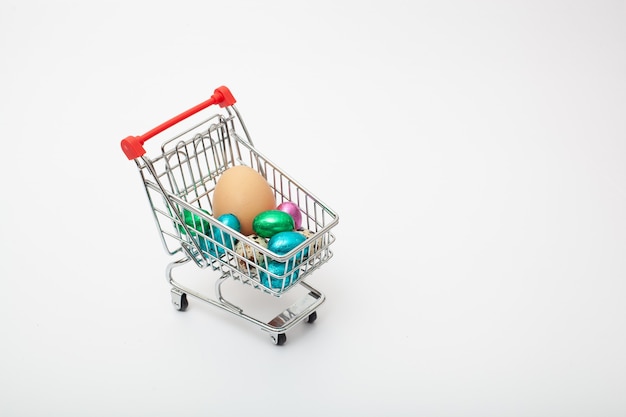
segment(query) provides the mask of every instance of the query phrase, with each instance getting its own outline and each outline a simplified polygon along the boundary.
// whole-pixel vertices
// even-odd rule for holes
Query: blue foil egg
[[[216,226],[211,226],[213,240],[217,243],[217,245],[206,239],[201,239],[200,242],[201,248],[214,256],[222,256],[225,252],[224,246],[225,247],[232,250],[237,242],[235,238],[218,227]],[[240,233],[241,227],[240,223],[235,215],[229,213],[218,216],[217,220],[226,226]]]
[[[262,284],[268,288],[275,289],[285,289],[297,280],[299,275],[300,270],[296,266],[300,263],[296,260],[294,265],[294,258],[290,258],[287,262],[283,263],[271,260],[267,266],[267,270],[270,274],[261,270],[259,274]]]
[[[280,232],[271,237],[268,242],[268,249],[279,256],[285,255],[295,248],[307,239],[303,234],[295,231],[283,231],[285,232]],[[308,254],[308,248],[305,248],[304,253],[305,258]],[[303,257],[301,252],[295,256]]]

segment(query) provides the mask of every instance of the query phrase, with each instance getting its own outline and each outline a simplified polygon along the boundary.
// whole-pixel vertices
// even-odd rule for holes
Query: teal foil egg
[[[268,242],[268,249],[279,256],[285,255],[295,248],[307,239],[304,235],[296,231],[284,231],[276,234],[271,237]],[[299,260],[300,260],[304,254],[304,257],[308,256],[308,247],[294,256]]]
[[[267,266],[267,270],[270,274],[260,270],[260,274],[261,283],[268,288],[273,289],[285,289],[297,280],[300,272],[297,266],[300,263],[296,260],[294,270],[294,258],[291,258],[285,263],[274,261],[270,261]]]
[[[277,233],[285,231],[293,231],[295,227],[294,218],[289,214],[280,210],[269,210],[259,213],[254,219],[252,225],[254,232],[259,236],[266,238],[270,238]]]
[[[212,236],[217,245],[206,239],[201,239],[200,242],[201,248],[214,256],[222,256],[225,252],[224,246],[225,247],[232,250],[237,241],[233,236],[216,226],[212,226]],[[240,233],[241,227],[240,223],[235,215],[228,213],[229,214],[224,214],[218,217],[217,220],[226,226]]]

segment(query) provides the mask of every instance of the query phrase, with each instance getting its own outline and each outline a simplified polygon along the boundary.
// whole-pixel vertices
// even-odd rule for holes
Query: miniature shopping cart
[[[222,86],[216,89],[210,99],[184,112],[140,136],[129,136],[121,141],[121,147],[128,158],[135,161],[143,183],[163,246],[169,255],[183,255],[167,265],[166,276],[171,286],[172,302],[177,310],[184,311],[188,306],[188,295],[208,303],[255,324],[270,335],[273,342],[278,345],[285,344],[287,331],[298,323],[315,321],[318,307],[324,302],[325,296],[306,282],[310,274],[333,257],[330,246],[335,240],[332,230],[338,223],[338,215],[309,191],[279,168],[255,147],[235,105],[236,100],[227,87]],[[307,239],[287,253],[279,255],[271,251],[252,236],[245,236],[212,217],[212,199],[216,184],[225,170],[238,165],[245,165],[252,168],[265,178],[273,191],[277,204],[288,201],[296,204],[302,215],[302,230],[308,232]],[[258,290],[270,299],[280,298],[296,287],[305,294],[269,320],[262,319],[225,298],[222,289],[222,284],[230,280],[239,282]],[[173,270],[191,261],[199,268],[216,271],[213,291],[202,290],[173,277]],[[180,133],[164,141],[152,157],[148,156],[144,145],[147,140],[173,127],[181,129]],[[219,106],[217,113],[208,115],[183,128],[183,121],[188,122],[201,115],[203,109]],[[268,265],[284,265],[277,270]]]

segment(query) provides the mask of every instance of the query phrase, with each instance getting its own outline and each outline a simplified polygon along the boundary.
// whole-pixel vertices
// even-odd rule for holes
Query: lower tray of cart
[[[170,278],[172,302],[175,308],[180,311],[186,311],[190,305],[202,306],[208,304],[226,311],[250,322],[269,334],[274,343],[280,345],[284,344],[286,340],[286,333],[293,327],[301,322],[312,323],[317,319],[317,309],[325,300],[326,296],[302,279],[292,286],[289,291],[278,297],[271,293],[255,291],[246,286],[242,286],[237,283],[242,277],[235,278],[227,273],[221,275],[213,274],[217,279],[207,279],[206,270],[188,269],[182,278]]]

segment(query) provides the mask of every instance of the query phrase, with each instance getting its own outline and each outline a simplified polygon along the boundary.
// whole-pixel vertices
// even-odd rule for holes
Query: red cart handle
[[[143,146],[145,141],[198,112],[212,105],[217,104],[221,107],[231,106],[236,102],[235,98],[227,87],[222,86],[215,89],[214,94],[207,100],[195,106],[173,118],[165,122],[140,136],[129,136],[121,141],[121,146],[123,151],[130,161],[145,154]]]

